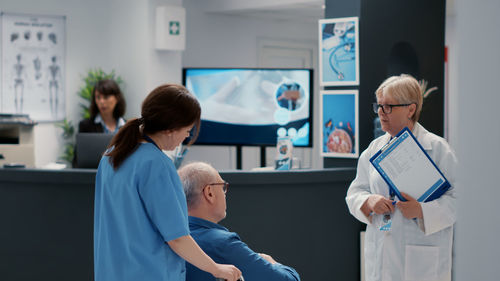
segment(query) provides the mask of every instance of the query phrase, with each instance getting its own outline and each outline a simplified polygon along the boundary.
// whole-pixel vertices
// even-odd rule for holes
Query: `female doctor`
[[[359,158],[356,177],[348,189],[346,200],[350,213],[360,221],[367,224],[364,246],[366,281],[431,280],[447,281],[451,280],[453,228],[456,219],[455,170],[457,161],[454,152],[443,138],[429,132],[417,122],[422,108],[423,98],[419,83],[409,75],[392,76],[385,80],[376,91],[377,103],[374,104],[374,110],[379,116],[382,129],[386,134],[374,140]],[[407,201],[403,202],[391,195],[387,184],[368,160],[405,127],[409,128],[422,146],[451,184],[451,188],[439,198],[429,202],[422,203],[402,192]],[[389,217],[392,223],[388,225]]]

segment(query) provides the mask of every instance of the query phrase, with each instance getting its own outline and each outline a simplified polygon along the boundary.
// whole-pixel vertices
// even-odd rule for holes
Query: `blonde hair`
[[[398,76],[393,76],[386,79],[378,88],[375,93],[377,97],[387,95],[397,100],[401,104],[416,104],[416,109],[411,119],[415,124],[419,119],[422,108],[423,101],[422,90],[420,85],[417,80],[410,75],[406,74],[402,74]]]

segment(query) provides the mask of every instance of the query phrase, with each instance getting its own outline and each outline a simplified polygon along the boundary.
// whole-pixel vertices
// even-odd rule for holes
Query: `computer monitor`
[[[114,134],[98,133],[76,133],[76,168],[91,168],[95,169],[98,167],[100,160],[112,138],[113,138]]]
[[[313,69],[243,68],[183,68],[183,80],[185,87],[198,98],[202,108],[200,133],[195,144],[226,145],[275,146],[277,137],[290,136],[294,146],[312,147],[312,105]]]

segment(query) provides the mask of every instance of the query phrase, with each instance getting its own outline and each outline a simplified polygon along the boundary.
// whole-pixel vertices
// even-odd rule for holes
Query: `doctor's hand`
[[[375,213],[378,214],[393,213],[394,211],[395,210],[391,200],[381,195],[377,194],[373,194],[365,201],[364,205],[366,205],[370,211]]]
[[[396,204],[397,208],[400,210],[405,218],[410,219],[417,218],[422,219],[423,217],[423,213],[421,205],[418,201],[409,195],[401,191],[401,195],[407,200],[406,202],[400,201],[399,200]]]

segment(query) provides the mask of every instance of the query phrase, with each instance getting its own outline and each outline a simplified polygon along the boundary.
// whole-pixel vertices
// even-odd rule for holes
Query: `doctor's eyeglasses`
[[[407,104],[381,104],[373,103],[373,111],[374,113],[378,113],[378,109],[381,108],[382,108],[383,113],[388,114],[389,114],[392,112],[392,108],[395,107],[399,107],[408,106],[412,104],[413,103]]]
[[[225,182],[217,183],[210,183],[206,185],[222,185],[223,192],[226,194],[228,190],[229,186],[229,183],[224,181]]]

